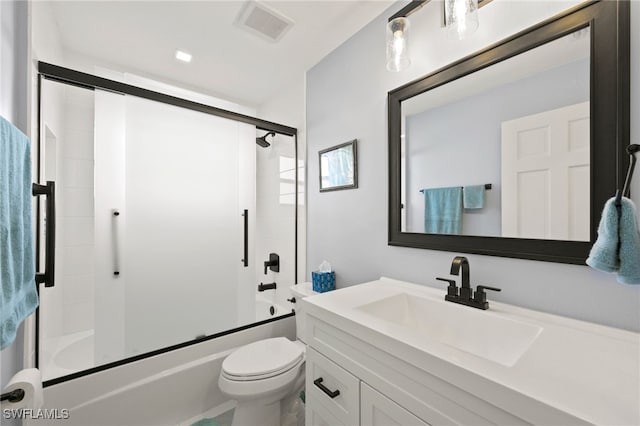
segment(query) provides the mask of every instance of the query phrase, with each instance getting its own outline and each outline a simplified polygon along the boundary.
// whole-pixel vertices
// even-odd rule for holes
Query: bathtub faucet
[[[277,286],[278,285],[274,282],[272,283],[265,284],[261,283],[258,286],[258,291],[261,292],[265,291],[266,290],[275,290]]]
[[[280,268],[279,255],[275,253],[270,253],[269,258],[269,260],[265,261],[264,264],[264,272],[265,276],[267,273],[267,269],[271,269],[270,270],[275,272],[279,272]]]

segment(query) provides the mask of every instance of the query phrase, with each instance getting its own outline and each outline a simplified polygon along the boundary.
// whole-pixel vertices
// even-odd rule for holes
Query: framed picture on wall
[[[354,140],[338,145],[319,151],[319,170],[320,192],[357,188],[358,184],[357,177],[357,140]]]

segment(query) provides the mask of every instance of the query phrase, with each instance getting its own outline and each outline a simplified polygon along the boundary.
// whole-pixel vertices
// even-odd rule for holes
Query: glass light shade
[[[445,0],[445,23],[450,37],[460,39],[462,39],[471,34],[479,27],[478,8],[478,0]]]
[[[409,33],[410,23],[408,19],[404,17],[399,17],[391,21],[387,24],[386,39],[386,56],[387,60],[386,64],[387,70],[396,72],[404,70],[410,66],[411,62],[409,55]]]

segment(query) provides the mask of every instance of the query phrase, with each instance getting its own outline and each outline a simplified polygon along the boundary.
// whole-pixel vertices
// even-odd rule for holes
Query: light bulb
[[[445,7],[445,21],[449,36],[453,38],[462,39],[471,34],[479,27],[478,8],[478,0],[446,0]]]
[[[401,17],[402,18],[397,18],[388,23],[387,28],[387,47],[386,51],[387,55],[387,61],[386,66],[389,71],[401,71],[409,67],[411,63],[409,56],[408,41],[409,22],[407,18]]]

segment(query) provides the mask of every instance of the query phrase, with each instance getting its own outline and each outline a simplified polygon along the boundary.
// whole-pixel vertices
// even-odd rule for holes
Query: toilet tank
[[[299,301],[300,299],[321,293],[313,291],[311,282],[305,282],[290,286],[290,290],[293,297],[295,297],[297,302],[295,306],[296,316],[295,314],[297,339],[298,339],[306,344],[306,334],[305,317]]]

